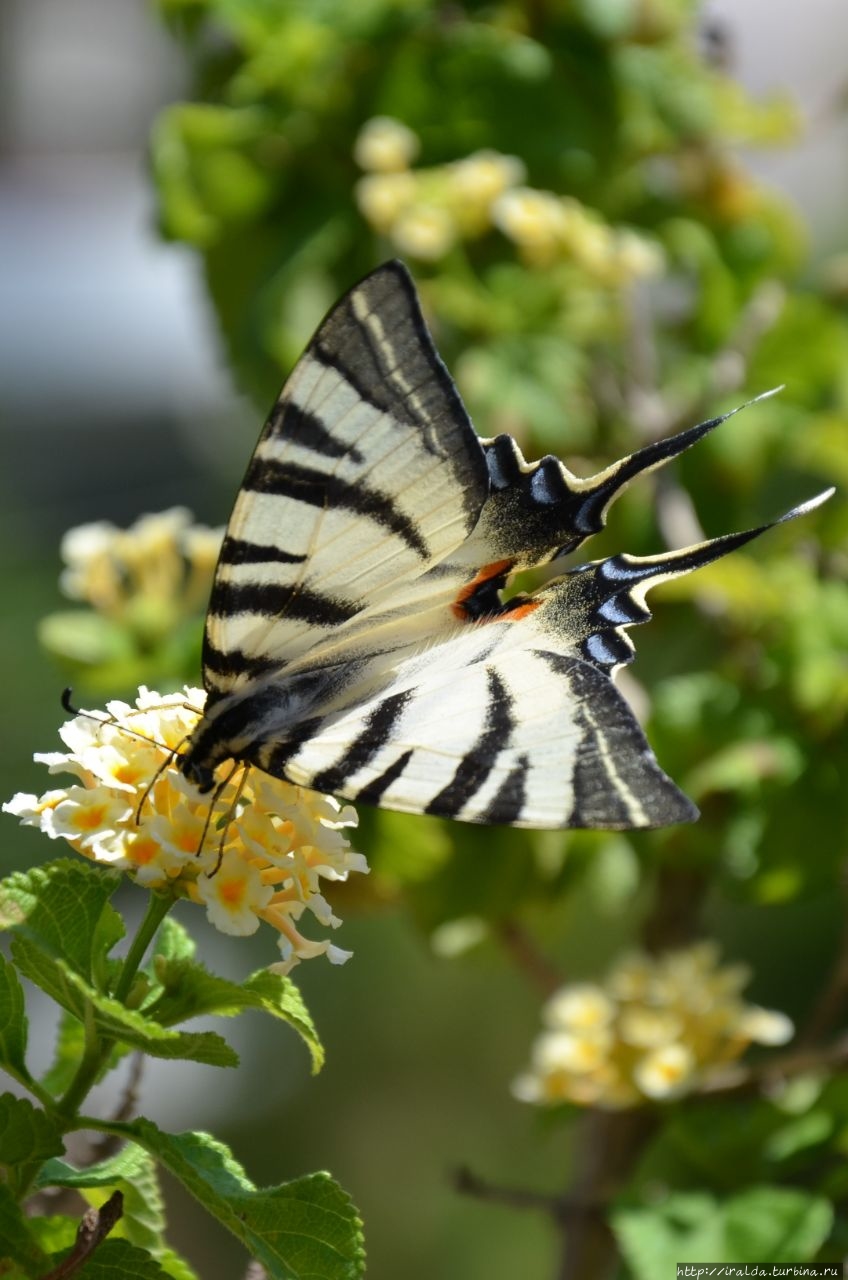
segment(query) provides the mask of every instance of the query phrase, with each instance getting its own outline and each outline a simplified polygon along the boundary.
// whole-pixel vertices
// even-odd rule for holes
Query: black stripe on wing
[[[214,614],[229,618],[240,613],[252,614],[271,619],[285,615],[285,618],[301,620],[316,626],[329,627],[336,626],[348,621],[360,611],[362,603],[328,596],[300,585],[253,583],[241,583],[219,580],[215,585]]]
[[[236,565],[270,563],[300,564],[305,562],[307,558],[304,554],[293,554],[278,546],[255,543],[245,539],[228,536],[224,539],[219,558],[219,565]]]
[[[312,777],[309,786],[315,790],[333,793],[342,789],[351,777],[374,758],[385,744],[391,741],[391,733],[412,695],[409,690],[385,697],[370,713],[361,732],[356,736],[337,761]]]
[[[399,756],[380,774],[359,790],[353,798],[357,801],[374,805],[379,805],[383,796],[388,789],[402,774],[406,768],[413,754],[413,749],[409,748]]]
[[[452,457],[454,467],[464,475],[469,496],[480,505],[488,487],[483,454],[465,407],[426,327],[413,283],[403,263],[393,260],[376,269],[344,297],[319,328],[308,350],[324,363],[337,370],[363,400],[382,413],[388,413],[400,424],[417,428],[424,448],[440,457]]]
[[[530,766],[527,755],[521,755],[485,809],[474,819],[480,823],[496,825],[514,825],[521,818],[527,797],[526,784]]]
[[[361,481],[351,482],[331,473],[256,455],[251,463],[243,485],[243,489],[298,501],[315,507],[347,511],[374,521],[402,539],[420,558],[426,560],[430,555],[429,549],[415,524],[395,503],[389,495],[367,487]]]
[[[336,459],[347,458],[356,465],[362,465],[364,456],[356,446],[336,437],[318,414],[301,407],[283,396],[274,407],[268,422],[267,435],[280,438],[282,444],[296,444],[324,457]]]
[[[513,699],[497,672],[491,668],[486,671],[488,686],[488,700],[483,727],[477,740],[465,753],[456,768],[452,778],[427,804],[425,812],[455,818],[483,785],[489,776],[501,750],[509,747],[515,723],[513,715]]]

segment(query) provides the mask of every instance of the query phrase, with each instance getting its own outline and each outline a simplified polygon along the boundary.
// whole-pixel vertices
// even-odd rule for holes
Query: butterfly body
[[[215,767],[232,757],[300,785],[404,811],[433,813],[466,821],[534,827],[647,827],[694,819],[698,811],[660,769],[636,720],[611,679],[634,654],[626,628],[650,618],[644,597],[650,586],[708,563],[763,532],[760,528],[652,557],[616,556],[572,570],[535,593],[504,602],[499,594],[513,572],[546,564],[602,528],[609,505],[628,482],[682,452],[722,420],[715,419],[647,446],[589,479],[577,478],[554,456],[528,464],[512,438],[479,439],[425,327],[412,283],[402,263],[387,263],[355,286],[325,318],[286,384],[260,437],[228,525],[207,616],[203,663],[208,706],[178,763],[186,777],[208,791]]]

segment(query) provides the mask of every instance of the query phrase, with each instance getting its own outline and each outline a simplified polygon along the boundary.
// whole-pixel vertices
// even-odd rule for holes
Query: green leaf
[[[186,960],[192,959],[196,952],[196,944],[184,926],[171,916],[166,916],[157,932],[153,950],[153,958],[160,957],[167,961]],[[151,969],[150,976],[154,977]]]
[[[115,940],[115,925],[113,917],[104,930],[101,920],[105,907],[121,880],[120,875],[79,861],[63,859],[26,872],[13,874],[0,884],[0,928],[15,928],[52,955],[63,958],[75,971],[88,979],[92,978],[95,947]]]
[[[287,977],[262,969],[247,978],[241,988],[251,999],[251,1007],[261,1008],[265,1012],[286,1022],[298,1032],[311,1053],[313,1074],[320,1070],[324,1062],[324,1049],[298,987]]]
[[[647,1209],[620,1209],[611,1214],[611,1225],[622,1254],[636,1280],[655,1280],[658,1276],[676,1275],[675,1262],[698,1261],[725,1262],[723,1224],[717,1203],[711,1195],[699,1193],[680,1193],[668,1196],[661,1204]]]
[[[128,629],[92,610],[77,609],[52,612],[40,621],[37,629],[39,642],[72,676],[77,673],[84,674],[88,669],[128,660],[133,657],[134,647],[132,636]]]
[[[63,1151],[64,1145],[61,1130],[44,1111],[34,1106],[29,1100],[6,1093],[0,1096],[0,1162],[10,1169],[26,1163],[43,1161]]]
[[[361,1224],[348,1195],[325,1173],[312,1174],[274,1187],[256,1188],[225,1146],[203,1133],[166,1134],[143,1118],[129,1125],[108,1125],[109,1130],[138,1141],[161,1162],[214,1217],[234,1233],[274,1280],[354,1280],[363,1274],[364,1254]]]
[[[25,1010],[24,994],[13,965],[0,954],[0,1065],[19,1080],[27,1082],[30,1078],[25,1062],[28,1026]]]
[[[750,1188],[722,1202],[705,1193],[675,1193],[651,1208],[619,1209],[612,1214],[613,1229],[624,1257],[637,1280],[654,1280],[659,1275],[674,1274],[675,1262],[756,1263],[781,1264],[811,1260],[828,1237],[833,1223],[833,1208],[826,1199],[797,1189],[765,1186]]]
[[[286,977],[263,970],[253,974],[241,985],[210,974],[202,965],[183,959],[165,961],[160,955],[155,962],[155,975],[164,990],[148,1008],[162,1025],[169,1026],[188,1018],[203,1015],[234,1016],[250,1008],[259,1009],[289,1024],[301,1035],[311,1053],[314,1073],[323,1066],[324,1054],[314,1026],[297,987]]]
[[[191,1033],[172,1031],[140,1012],[127,1008],[118,1001],[96,990],[61,960],[49,957],[26,938],[18,937],[13,942],[13,954],[20,970],[65,1009],[81,1021],[92,1015],[97,1032],[104,1038],[116,1041],[154,1056],[171,1059],[186,1059],[217,1066],[235,1066],[238,1062],[238,1055],[220,1036],[213,1032]]]
[[[741,1192],[726,1203],[724,1214],[727,1258],[731,1261],[781,1263],[811,1260],[829,1235],[833,1222],[833,1207],[823,1198],[795,1188],[762,1186]]]
[[[65,1092],[77,1072],[81,1058],[85,1048],[85,1030],[79,1019],[66,1011],[63,1011],[58,1025],[53,1062],[40,1081],[42,1087],[54,1097],[58,1097]]]
[[[116,1188],[124,1194],[123,1215],[115,1231],[134,1244],[149,1251],[158,1259],[164,1249],[165,1213],[154,1161],[150,1154],[135,1143],[128,1143],[115,1156],[85,1168],[77,1169],[62,1160],[52,1160],[43,1165],[36,1185],[73,1187],[85,1191],[88,1202],[99,1207]]]
[[[40,1274],[47,1269],[48,1257],[33,1237],[28,1220],[6,1185],[0,1181],[0,1259],[7,1260],[15,1263],[28,1274]]]
[[[113,1232],[73,1274],[83,1280],[116,1280],[120,1277],[124,1280],[165,1280],[169,1273],[148,1253],[123,1239],[116,1238]],[[50,1262],[55,1266],[64,1259],[62,1255],[54,1255]]]

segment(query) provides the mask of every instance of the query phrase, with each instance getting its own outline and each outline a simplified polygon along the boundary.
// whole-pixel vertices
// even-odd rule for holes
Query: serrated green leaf
[[[9,1260],[21,1267],[27,1274],[41,1274],[47,1267],[47,1256],[35,1238],[29,1222],[6,1185],[0,1181],[0,1261]]]
[[[196,943],[184,926],[171,916],[167,916],[163,921],[156,935],[153,950],[153,958],[160,957],[166,960],[171,961],[192,959],[196,952]],[[154,976],[151,968],[150,977]]]
[[[102,1037],[119,1042],[157,1057],[191,1060],[215,1066],[235,1066],[238,1062],[238,1054],[215,1032],[189,1033],[170,1030],[139,1011],[128,1009],[118,1001],[97,991],[60,959],[48,956],[27,938],[17,936],[13,943],[13,954],[21,972],[81,1021],[92,1015],[96,1030]]]
[[[287,977],[262,969],[251,975],[242,985],[242,990],[257,1002],[254,1006],[288,1023],[298,1032],[307,1045],[312,1058],[313,1072],[319,1071],[324,1063],[324,1050],[310,1015],[305,1005],[299,988]]]
[[[63,1094],[70,1084],[76,1073],[85,1047],[85,1030],[80,1020],[66,1011],[62,1011],[57,1031],[53,1062],[40,1081],[43,1088],[55,1098]]]
[[[63,1151],[64,1147],[61,1130],[47,1114],[28,1100],[6,1093],[0,1096],[0,1163],[10,1168],[32,1162],[41,1162]]]
[[[62,859],[50,864],[8,877],[0,885],[0,928],[15,928],[43,950],[63,959],[78,973],[88,979],[92,978],[92,961],[97,943],[102,943],[101,918],[105,907],[120,882],[121,875],[81,862]],[[114,922],[111,918],[105,936],[110,938],[114,931]]]
[[[314,1174],[270,1188],[256,1188],[225,1146],[208,1135],[199,1133],[167,1134],[143,1118],[129,1125],[110,1125],[108,1129],[140,1142],[224,1225],[233,1232],[273,1280],[354,1280],[363,1274],[364,1252],[360,1220],[348,1196],[328,1174]]]
[[[0,955],[0,1064],[19,1080],[28,1081],[30,1077],[25,1062],[28,1028],[23,990],[14,967],[4,956]]]
[[[289,1024],[299,1033],[310,1051],[314,1073],[319,1070],[324,1060],[323,1048],[298,988],[286,977],[263,970],[254,973],[242,984],[228,981],[210,973],[200,964],[184,959],[169,961],[160,956],[155,966],[156,976],[164,991],[148,1008],[162,1025],[167,1026],[201,1015],[234,1016],[248,1009],[259,1009]]]
[[[123,1215],[115,1230],[117,1234],[151,1253],[158,1259],[164,1248],[165,1213],[154,1160],[146,1150],[134,1142],[129,1142],[115,1156],[79,1170],[62,1159],[48,1160],[40,1171],[36,1184],[40,1188],[51,1186],[72,1187],[84,1192],[89,1203],[99,1207],[116,1188],[124,1195]]]
[[[111,1234],[73,1274],[83,1280],[137,1280],[165,1280],[168,1274],[154,1257],[126,1241]],[[50,1262],[55,1266],[64,1259],[61,1255],[54,1255]]]

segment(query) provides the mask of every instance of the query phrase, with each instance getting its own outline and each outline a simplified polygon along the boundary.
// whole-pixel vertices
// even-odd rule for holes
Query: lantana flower
[[[670,1099],[691,1090],[712,1070],[738,1058],[750,1044],[779,1045],[789,1041],[794,1029],[787,1015],[745,1003],[740,994],[750,977],[745,966],[721,964],[718,948],[708,941],[657,956],[636,953],[623,957],[600,983],[567,984],[550,998],[543,1013],[545,1028],[534,1043],[531,1068],[514,1083],[514,1092],[520,1100],[551,1105],[564,1102],[611,1109]]]
[[[140,620],[134,615],[162,611],[188,616],[205,606],[223,536],[222,531],[193,523],[192,513],[182,506],[143,516],[125,530],[103,520],[71,528],[62,538],[61,551],[65,566],[59,582],[66,595],[119,622]]]
[[[105,711],[81,711],[59,729],[65,751],[36,755],[52,774],[69,773],[74,781],[40,795],[18,794],[2,808],[53,839],[62,839],[91,861],[121,870],[147,888],[189,898],[205,907],[208,919],[220,931],[239,936],[253,933],[264,920],[278,931],[282,959],[273,969],[286,972],[302,959],[325,953],[334,964],[345,961],[351,953],[300,932],[299,922],[309,913],[323,927],[335,928],[340,924],[320,890],[325,882],[346,880],[350,872],[368,872],[366,858],[351,849],[346,832],[357,824],[356,811],[327,796],[282,781],[245,766],[222,765],[215,791],[202,795],[175,767],[175,755],[198,721],[206,695],[195,689],[164,696],[142,687],[133,706],[119,700],[108,703]]]

